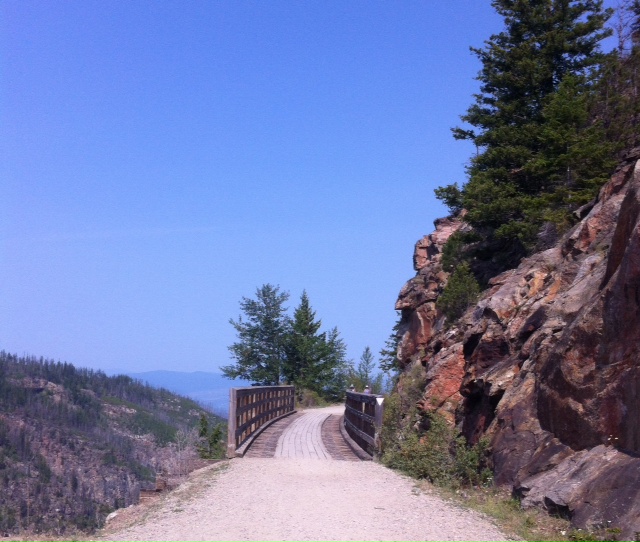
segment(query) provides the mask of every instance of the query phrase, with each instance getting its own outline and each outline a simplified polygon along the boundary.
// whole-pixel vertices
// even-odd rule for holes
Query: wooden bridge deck
[[[262,432],[252,444],[245,455],[247,457],[290,459],[361,461],[358,457],[345,442],[340,432],[339,421],[344,412],[344,406],[339,406],[308,410],[291,415],[276,422]]]

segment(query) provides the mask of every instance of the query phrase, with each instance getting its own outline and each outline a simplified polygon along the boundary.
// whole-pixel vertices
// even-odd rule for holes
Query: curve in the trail
[[[305,413],[290,424],[279,438],[274,456],[276,458],[307,459],[317,459],[330,460],[332,459],[322,440],[322,425],[329,415],[325,412],[315,411],[310,411]]]
[[[394,540],[398,541],[455,540],[504,541],[507,537],[481,516],[443,501],[430,491],[416,488],[414,481],[371,461],[337,461],[335,437],[339,435],[340,410],[329,408],[304,411],[280,420],[263,432],[250,449],[266,456],[232,460],[194,472],[185,483],[156,502],[136,511],[136,507],[126,508],[99,536],[102,541],[188,540],[213,541],[237,540],[242,541],[268,540],[279,541],[325,540],[331,541]]]
[[[272,425],[260,434],[248,450],[244,457],[255,458],[334,460],[359,461],[359,459],[344,441],[339,429],[339,421],[344,411],[344,406],[307,410],[282,419]]]

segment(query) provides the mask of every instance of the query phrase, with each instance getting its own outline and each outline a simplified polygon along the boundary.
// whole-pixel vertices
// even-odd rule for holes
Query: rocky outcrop
[[[622,528],[625,539],[633,539],[640,526],[640,294],[640,149],[635,149],[603,188],[594,204],[581,210],[582,220],[555,245],[522,261],[519,267],[494,277],[480,300],[453,326],[447,326],[434,305],[447,277],[440,265],[442,247],[450,234],[464,226],[460,218],[436,221],[436,232],[417,242],[414,259],[417,275],[402,288],[396,308],[402,311],[398,357],[405,369],[421,363],[426,371],[426,386],[419,408],[438,411],[458,426],[470,443],[489,435],[496,483],[513,487],[525,506],[540,506],[569,517],[578,528],[601,524]]]
[[[427,369],[425,397],[429,399],[420,403],[424,409],[437,408],[453,422],[454,410],[461,399],[458,383],[464,374],[464,360],[460,345],[454,344],[444,350],[436,352],[436,348],[441,349],[441,341],[434,344],[433,337],[443,327],[436,308],[436,301],[448,276],[443,270],[441,265],[442,249],[451,235],[465,227],[463,217],[454,217],[435,220],[436,231],[422,238],[415,245],[413,262],[417,275],[402,288],[395,309],[402,312],[399,328],[398,360],[402,368],[406,368],[420,359],[426,366],[426,359],[430,360]]]

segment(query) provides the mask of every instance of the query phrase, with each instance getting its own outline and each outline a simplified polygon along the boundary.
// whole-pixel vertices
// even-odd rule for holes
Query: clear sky
[[[376,353],[382,347],[396,319],[394,304],[401,286],[413,276],[413,243],[433,229],[433,220],[447,213],[432,193],[436,186],[464,180],[464,165],[473,150],[449,133],[471,102],[480,63],[469,51],[503,26],[487,0],[307,0],[303,1],[181,0],[171,1],[113,0],[1,0],[0,15],[0,349],[19,354],[32,354],[106,370],[214,370],[230,361],[227,348],[236,338],[228,319],[238,317],[241,296],[253,297],[258,286],[271,282],[292,293],[288,306],[295,307],[304,288],[326,329],[337,325],[354,360],[368,344]]]

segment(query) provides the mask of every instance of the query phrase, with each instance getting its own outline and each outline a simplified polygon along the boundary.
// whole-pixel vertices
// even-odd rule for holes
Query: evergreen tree
[[[375,371],[376,368],[375,359],[369,346],[366,346],[359,360],[357,367],[352,370],[350,377],[350,384],[354,385],[357,392],[362,392],[366,386],[369,386],[371,393],[378,394],[382,392],[382,388],[383,374]]]
[[[258,385],[277,385],[282,381],[285,358],[285,339],[289,326],[289,319],[283,306],[290,294],[280,291],[279,287],[268,284],[256,290],[256,300],[243,297],[240,305],[246,319],[240,316],[237,321],[230,320],[238,335],[238,341],[229,347],[232,358],[236,360],[235,364],[221,367],[223,374],[232,379],[240,378],[251,381]]]
[[[325,399],[332,402],[342,402],[348,385],[348,380],[351,369],[351,363],[346,357],[346,345],[340,335],[338,330],[335,326],[327,334],[327,342],[329,353],[329,358],[332,369],[330,377],[324,384],[322,394]]]
[[[196,447],[201,458],[208,459],[221,459],[224,455],[223,427],[219,422],[209,430],[209,423],[206,415],[202,412],[200,419],[198,430],[199,441]]]
[[[395,378],[401,369],[399,365],[397,356],[398,350],[399,337],[398,332],[401,319],[399,317],[392,330],[392,332],[386,341],[384,346],[379,353],[379,369],[392,378]]]
[[[640,46],[640,0],[633,0],[629,8],[630,13],[632,17],[631,24],[631,33],[632,47],[636,48],[636,47]]]
[[[325,333],[318,333],[322,322],[316,319],[316,313],[312,310],[307,293],[303,291],[299,306],[295,309],[293,319],[284,342],[285,360],[283,367],[283,373],[286,381],[295,385],[300,389],[307,389],[320,393],[325,382],[330,378],[334,363],[331,355],[331,349]]]
[[[327,332],[320,332],[321,321],[316,319],[316,313],[312,310],[307,293],[303,292],[299,306],[295,309],[293,319],[289,318],[283,305],[289,294],[279,292],[279,288],[268,284],[257,290],[255,300],[243,298],[241,304],[245,319],[241,316],[237,322],[230,320],[238,334],[238,341],[228,348],[237,363],[220,368],[226,377],[247,379],[258,385],[275,385],[286,382],[295,386],[300,394],[304,389],[312,391],[329,400],[342,397],[346,384],[347,363],[345,357],[346,347],[336,328]]]
[[[366,346],[360,358],[357,369],[357,375],[362,381],[366,385],[370,385],[373,376],[373,372],[375,367],[374,357],[369,346]]]
[[[198,429],[198,434],[200,438],[207,438],[209,433],[209,425],[207,416],[203,413],[201,413]]]
[[[591,105],[592,115],[601,120],[608,141],[618,151],[624,151],[640,145],[640,131],[638,127],[640,120],[640,0],[636,0],[623,3],[619,9],[620,29],[620,48],[610,54],[599,78],[595,96]],[[625,46],[630,40],[631,48]]]
[[[468,211],[465,219],[489,241],[505,244],[517,259],[530,249],[543,219],[538,197],[542,194],[553,194],[565,184],[566,160],[556,155],[566,155],[566,147],[549,149],[547,145],[551,136],[545,129],[550,104],[565,79],[572,75],[571,91],[580,96],[589,91],[595,71],[602,61],[598,43],[609,34],[603,27],[611,12],[602,8],[602,0],[493,0],[492,4],[505,21],[505,31],[490,37],[482,49],[471,48],[483,64],[480,72],[481,92],[475,96],[475,102],[461,118],[474,129],[454,128],[454,138],[472,140],[478,149],[468,168],[469,181],[460,191],[454,186],[439,188],[435,195],[450,205],[453,212],[464,206]],[[574,137],[570,144],[592,146],[592,138]],[[574,122],[574,128],[584,128],[584,123]],[[586,155],[588,151],[575,150],[576,155]],[[573,120],[581,115],[581,111],[575,111]],[[575,106],[582,107],[579,100]]]

